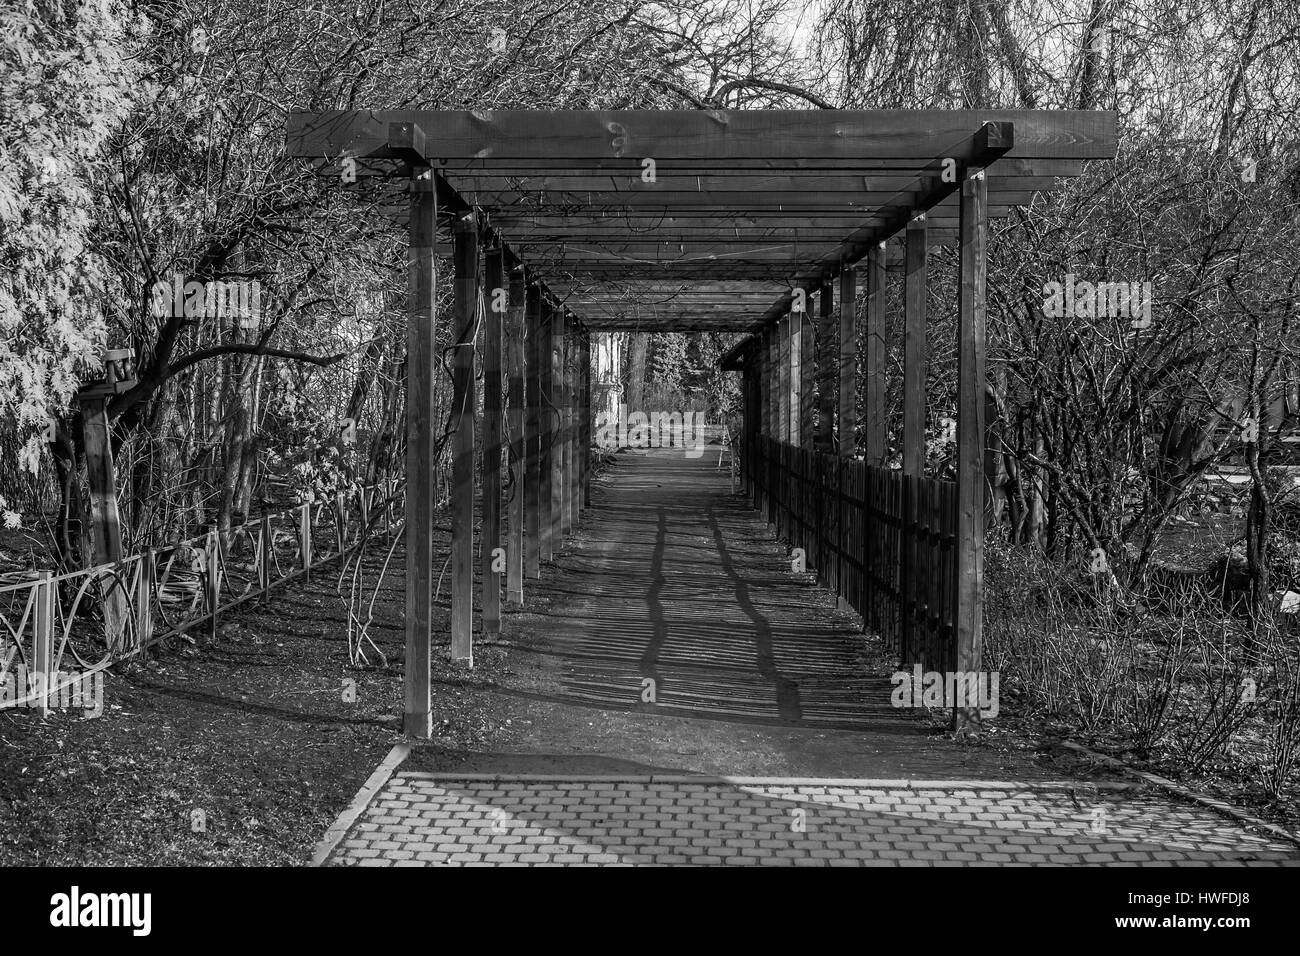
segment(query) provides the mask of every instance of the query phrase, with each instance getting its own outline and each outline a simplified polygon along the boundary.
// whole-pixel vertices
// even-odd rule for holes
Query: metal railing
[[[19,687],[17,697],[0,697],[0,709],[27,705],[45,713],[64,687],[128,658],[164,638],[206,626],[214,636],[220,615],[254,599],[265,599],[273,590],[353,551],[375,532],[390,537],[402,523],[404,486],[392,481],[369,487],[356,486],[327,500],[319,500],[258,518],[222,533],[215,530],[112,563],[67,573],[37,572],[31,580],[0,586],[0,686],[14,674],[40,675],[33,688]],[[62,677],[67,670],[71,679],[61,685]]]

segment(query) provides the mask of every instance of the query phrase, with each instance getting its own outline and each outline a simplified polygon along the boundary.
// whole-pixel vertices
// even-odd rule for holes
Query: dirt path
[[[955,744],[930,726],[890,706],[892,658],[876,638],[862,634],[854,616],[837,611],[833,595],[816,585],[812,574],[792,574],[786,551],[731,488],[712,455],[687,460],[679,450],[621,454],[593,489],[593,502],[580,528],[539,582],[525,582],[526,609],[506,616],[503,631],[511,672],[495,692],[510,718],[509,752],[458,754],[435,748],[412,755],[411,766],[431,770],[548,772],[665,771],[743,775],[955,779],[1035,779],[1054,774],[1023,753]]]

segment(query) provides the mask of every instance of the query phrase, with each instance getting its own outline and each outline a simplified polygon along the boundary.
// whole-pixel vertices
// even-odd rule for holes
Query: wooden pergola
[[[901,659],[941,670],[979,671],[981,652],[985,248],[987,220],[1080,173],[1083,161],[1115,155],[1114,113],[1053,111],[413,111],[295,113],[289,120],[285,150],[331,174],[393,192],[383,205],[408,223],[406,732],[428,737],[432,526],[435,267],[439,244],[449,242],[454,270],[452,656],[472,661],[476,413],[474,361],[481,357],[485,388],[482,445],[482,626],[488,634],[499,628],[502,585],[514,604],[587,505],[591,332],[735,330],[751,333],[723,362],[744,375],[743,489],[787,539],[808,551],[809,564],[874,626],[896,639]],[[958,482],[923,478],[926,249],[945,242],[960,247]],[[903,470],[885,469],[885,276],[892,238],[901,234],[906,277]],[[866,460],[854,462],[858,336],[866,336]],[[508,441],[514,489],[503,541],[501,451]],[[865,259],[866,327],[856,321],[857,264]],[[501,407],[503,342],[507,380],[505,416]],[[834,514],[815,499],[833,488]]]

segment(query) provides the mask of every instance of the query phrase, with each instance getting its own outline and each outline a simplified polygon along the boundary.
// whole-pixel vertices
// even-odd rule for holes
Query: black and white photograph
[[[1071,923],[1114,940],[1161,928],[1248,940],[1277,869],[1300,861],[1300,6],[1286,0],[7,0],[0,11],[0,881],[40,888],[31,909],[0,903],[4,924],[142,938],[184,915],[163,899],[178,867],[219,892],[286,893],[280,867],[308,873],[313,893],[404,894],[444,882],[343,872],[396,867],[869,867],[842,887],[912,887],[909,917],[928,918],[958,886],[932,868],[973,867],[1030,895],[1092,879],[1071,893]]]

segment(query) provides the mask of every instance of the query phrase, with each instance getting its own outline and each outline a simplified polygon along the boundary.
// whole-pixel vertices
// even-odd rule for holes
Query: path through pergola
[[[351,111],[293,114],[287,131],[286,152],[391,195],[385,205],[408,223],[406,732],[428,737],[432,554],[436,266],[441,244],[449,244],[453,273],[452,656],[473,661],[475,444],[480,445],[482,630],[499,631],[502,599],[521,604],[525,578],[535,578],[587,507],[591,429],[590,334],[598,330],[749,332],[723,362],[744,380],[743,490],[826,584],[894,645],[902,662],[942,671],[979,672],[981,661],[981,586],[984,515],[984,314],[986,222],[1082,170],[1083,160],[1111,158],[1116,148],[1115,114],[1105,112],[1007,111],[613,111]],[[959,246],[958,481],[924,477],[925,303],[929,246],[947,243]],[[899,233],[905,277],[903,470],[885,467],[885,270]],[[867,384],[863,448],[856,443],[858,374]],[[502,516],[502,448],[509,448],[510,512]],[[481,362],[485,392],[480,437],[475,390],[475,362]],[[864,261],[865,325],[857,317],[857,263]],[[958,722],[978,720],[977,709],[956,707]],[[858,368],[858,341],[865,338],[865,362]]]

